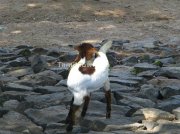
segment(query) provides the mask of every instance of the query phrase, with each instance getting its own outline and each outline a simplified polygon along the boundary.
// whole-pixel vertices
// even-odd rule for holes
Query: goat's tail
[[[99,52],[101,52],[105,53],[109,50],[112,45],[112,41],[108,41],[104,44],[103,45],[100,49]]]

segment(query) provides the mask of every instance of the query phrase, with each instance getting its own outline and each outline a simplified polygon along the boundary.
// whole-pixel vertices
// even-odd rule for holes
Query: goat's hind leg
[[[111,116],[111,96],[110,83],[109,78],[105,83],[104,85],[105,95],[107,105],[106,108],[106,118],[110,118]]]

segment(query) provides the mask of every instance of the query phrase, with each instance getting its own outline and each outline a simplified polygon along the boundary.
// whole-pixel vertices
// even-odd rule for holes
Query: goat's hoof
[[[71,132],[73,128],[73,126],[72,125],[68,125],[66,128],[66,129],[67,132]]]

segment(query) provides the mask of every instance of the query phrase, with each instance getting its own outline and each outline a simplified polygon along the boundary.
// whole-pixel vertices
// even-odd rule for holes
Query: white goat
[[[80,107],[84,102],[83,108],[81,113],[81,117],[84,117],[86,113],[90,99],[90,93],[99,89],[104,86],[105,91],[105,95],[107,104],[106,111],[106,118],[110,118],[111,114],[111,98],[110,83],[108,77],[109,68],[109,64],[108,60],[106,56],[106,53],[111,46],[113,41],[109,41],[103,45],[98,52],[92,45],[88,43],[84,43],[74,48],[79,52],[74,64],[71,69],[69,73],[67,81],[68,89],[72,92],[73,96],[70,107],[69,113],[66,119],[66,124],[68,124],[67,128],[65,129],[68,131],[72,131],[75,120],[76,111],[80,108]]]

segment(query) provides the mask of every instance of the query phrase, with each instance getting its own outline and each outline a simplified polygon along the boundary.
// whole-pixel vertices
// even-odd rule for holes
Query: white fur
[[[82,74],[79,70],[79,67],[84,64],[85,64],[85,58],[81,59],[78,63],[74,64],[70,71],[68,78],[67,83],[69,90],[73,93],[74,97],[74,104],[79,105],[81,105],[83,102],[83,97],[90,94],[90,92],[92,92],[104,86],[104,84],[105,84],[107,88],[106,90],[108,90],[109,83],[107,83],[108,79],[109,64],[108,60],[106,56],[103,52],[98,52],[99,56],[94,60],[93,65],[95,68],[95,72],[91,75],[86,74]]]

